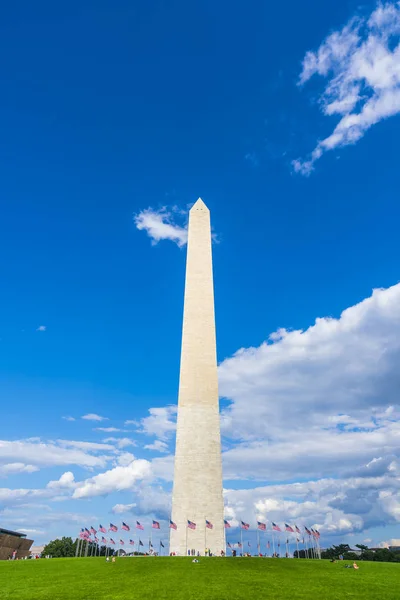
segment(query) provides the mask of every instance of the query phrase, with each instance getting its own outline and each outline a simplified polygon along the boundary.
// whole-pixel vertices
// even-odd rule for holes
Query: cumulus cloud
[[[150,208],[142,211],[133,217],[137,229],[145,231],[151,239],[153,246],[162,240],[169,240],[175,242],[179,247],[183,247],[187,242],[187,228],[175,223],[174,220],[180,211],[175,208],[168,209],[164,207],[159,210],[155,210]]]
[[[400,522],[400,487],[399,468],[400,416],[398,396],[400,377],[397,366],[400,359],[400,284],[387,289],[375,289],[370,297],[347,309],[337,318],[318,318],[310,328],[299,331],[278,330],[258,347],[238,350],[234,356],[223,361],[219,368],[220,393],[232,403],[222,413],[222,432],[226,442],[223,457],[225,481],[249,479],[269,481],[271,485],[253,490],[227,490],[227,515],[237,519],[254,513],[256,503],[272,521],[292,517],[304,523],[313,519],[316,527],[330,534],[361,531],[374,526]],[[300,479],[305,480],[302,484],[291,483]]]
[[[132,513],[138,516],[154,515],[159,519],[169,519],[171,508],[171,498],[170,493],[160,486],[156,485],[147,485],[136,488],[135,492],[135,502],[128,504],[117,504],[112,508],[112,512],[116,514]]]
[[[327,79],[327,84],[320,98],[320,108],[326,116],[337,115],[341,118],[330,135],[318,143],[307,160],[297,159],[293,162],[294,171],[307,175],[313,170],[315,162],[326,152],[336,148],[354,144],[362,138],[369,128],[382,120],[400,113],[400,2],[386,2],[379,5],[369,16],[353,18],[340,30],[334,32],[327,37],[316,52],[309,51],[305,56],[299,82],[301,86],[316,74]]]
[[[257,348],[242,348],[219,366],[220,395],[231,400],[232,404],[222,413],[222,427],[227,435],[241,439],[256,440],[261,437],[266,441],[295,439],[296,431],[312,429],[341,432],[377,430],[380,420],[388,427],[398,420],[398,390],[400,375],[397,366],[400,356],[400,283],[390,288],[374,290],[372,296],[343,311],[339,318],[318,318],[314,325],[305,330],[278,330]]]
[[[359,531],[373,527],[396,523],[400,521],[392,511],[392,506],[400,507],[400,481],[387,472],[379,477],[350,477],[346,479],[324,479],[299,483],[278,484],[249,489],[228,489],[224,491],[227,516],[235,526],[241,520],[249,520],[252,527],[256,526],[256,519],[265,521],[282,523],[289,522],[302,526],[315,527],[326,535],[336,536]],[[391,505],[386,503],[386,498],[391,498]]]
[[[155,436],[161,440],[167,439],[176,429],[176,419],[177,407],[173,404],[168,406],[149,409],[150,416],[141,419],[139,432],[151,436]]]
[[[151,444],[145,445],[144,448],[150,450],[156,451],[162,453],[167,453],[168,451],[168,445],[167,443],[160,440],[156,440]]]
[[[43,325],[39,325],[41,326],[37,327],[36,331],[38,332],[42,332],[46,331],[47,327]]]
[[[39,470],[39,467],[34,465],[22,463],[22,462],[7,463],[9,464],[0,465],[0,476],[6,476],[14,474],[31,473]]]
[[[117,504],[112,508],[112,512],[115,514],[123,514],[131,512],[135,507],[136,506],[135,502],[130,504]]]
[[[140,459],[132,460],[127,466],[117,466],[103,473],[97,475],[78,484],[73,494],[73,498],[77,499],[98,496],[103,496],[118,491],[131,490],[137,482],[151,476],[151,462]]]
[[[385,541],[380,542],[379,547],[384,548],[388,548],[393,546],[396,547],[400,547],[400,539],[396,538],[392,538],[392,539]]]
[[[64,416],[61,418],[67,421],[71,421],[70,422],[77,420],[74,417],[70,416]]]
[[[97,414],[91,413],[90,413],[80,417],[85,420],[96,421],[101,421],[108,420],[108,418],[106,417],[101,416]]]
[[[74,489],[76,486],[75,478],[72,472],[68,471],[63,474],[59,479],[55,481],[51,481],[47,484],[47,488],[50,489],[61,490],[65,490]]]

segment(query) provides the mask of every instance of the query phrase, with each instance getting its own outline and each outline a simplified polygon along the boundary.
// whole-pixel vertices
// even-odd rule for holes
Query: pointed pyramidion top
[[[199,197],[190,210],[190,212],[197,210],[209,211],[208,207],[206,205],[200,197]]]

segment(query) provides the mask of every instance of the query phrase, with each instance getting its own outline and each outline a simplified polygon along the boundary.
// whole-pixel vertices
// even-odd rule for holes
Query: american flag
[[[206,521],[206,528],[211,529],[213,529],[213,524],[207,520]]]
[[[249,541],[248,543],[248,547],[251,547],[251,545]]]
[[[170,522],[169,528],[176,530],[177,530],[177,526],[171,519]]]
[[[87,539],[89,536],[87,532],[82,528],[80,533],[79,536],[82,539]]]
[[[115,545],[115,541],[111,538],[110,539],[110,543],[114,545]]]
[[[91,526],[90,530],[91,534],[96,535],[97,531],[97,530],[92,527],[94,526]]]
[[[136,521],[136,529],[143,530],[144,530],[144,528],[139,521]]]
[[[300,534],[301,532],[297,525],[295,525],[295,528],[296,532]]]
[[[257,520],[257,528],[260,530],[264,530],[265,532],[266,528],[266,524],[261,522],[258,522]]]
[[[107,544],[107,539],[103,536],[101,540],[103,542],[101,543]]]
[[[106,527],[105,529],[100,523],[99,530],[99,531],[103,533],[107,533]]]
[[[95,536],[94,535],[94,540],[97,544],[99,542],[98,538]]]
[[[247,530],[248,530],[250,526],[248,525],[250,524],[244,523],[246,522],[241,521],[241,528]]]
[[[231,528],[231,526],[229,522],[230,521],[224,520],[224,527],[227,528]]]
[[[275,523],[273,522],[271,523],[272,525],[272,529],[276,531],[281,531],[280,527]]]
[[[314,530],[315,533],[317,538],[319,539],[320,538],[320,534],[318,530]]]
[[[153,520],[152,523],[152,528],[156,529],[160,529],[160,523],[157,521]]]
[[[86,527],[85,530],[84,530],[89,537],[91,534],[91,533]]]
[[[285,523],[285,531],[294,533],[294,530],[289,524]]]
[[[144,546],[144,545],[140,539],[139,540],[139,546]]]
[[[122,527],[121,529],[126,531],[130,531],[130,527],[124,522],[122,522]]]
[[[113,531],[114,532],[118,531],[118,527],[111,523],[110,524],[109,531]]]
[[[196,528],[196,524],[193,522],[189,520],[187,522],[188,529],[189,527],[190,529],[195,530]]]
[[[241,548],[242,546],[242,545],[239,541],[238,543],[238,547]]]
[[[160,546],[164,548],[165,547],[162,541],[160,541]]]
[[[124,542],[121,538],[120,540],[120,544],[123,545],[124,545]]]
[[[130,539],[129,542],[130,545],[134,545],[135,544],[134,540]]]
[[[311,535],[311,531],[306,527],[304,527],[305,530],[308,535]]]
[[[231,545],[228,541],[227,547],[228,545],[228,548],[231,548]]]

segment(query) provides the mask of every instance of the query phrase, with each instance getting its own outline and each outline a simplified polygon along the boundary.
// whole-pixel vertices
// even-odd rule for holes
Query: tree
[[[50,541],[44,548],[42,552],[42,556],[46,556],[49,555],[55,558],[70,557],[74,557],[76,552],[76,541],[74,542],[71,537],[61,537],[63,538]]]

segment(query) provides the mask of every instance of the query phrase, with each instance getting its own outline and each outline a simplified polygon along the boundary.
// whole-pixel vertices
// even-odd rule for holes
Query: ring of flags
[[[98,544],[99,540],[97,536],[97,531],[106,534],[107,530],[101,523],[97,530],[92,526],[89,528],[82,528],[78,537],[83,541],[92,542]],[[285,522],[282,528],[276,523],[271,521],[272,538],[274,532],[297,534],[295,540],[298,550],[298,545],[301,541],[297,535],[301,535],[301,529],[296,525],[293,526]],[[317,529],[304,526],[304,534],[309,537],[310,545],[310,550],[315,548],[319,550],[319,544],[320,534]],[[257,521],[256,530],[267,532],[267,524],[263,522]],[[250,528],[250,524],[241,520],[239,523],[240,530],[248,531]],[[107,546],[108,544],[115,545],[117,544],[111,537],[108,541],[103,535],[100,542]],[[187,520],[186,525],[187,529],[196,530],[198,525],[193,521]],[[151,529],[161,530],[160,521],[152,520]],[[237,544],[227,543],[227,547],[231,549],[235,546],[239,548],[244,548],[242,539]],[[205,518],[205,528],[211,530],[215,527],[212,522]],[[118,526],[110,522],[108,532],[118,532]],[[121,530],[131,532],[131,527],[126,523],[122,521]],[[224,518],[223,523],[224,528],[228,529],[232,528],[232,523]],[[169,522],[169,529],[178,530],[177,524],[170,519]],[[144,531],[144,526],[137,520],[135,527],[137,530]],[[138,543],[138,547],[145,547],[139,537]],[[124,547],[125,541],[121,538],[118,543]],[[260,545],[259,534],[257,531],[258,548],[260,551]],[[303,535],[302,541],[307,551],[307,544]],[[135,541],[130,539],[128,543],[132,546],[135,546]],[[149,549],[154,547],[150,536],[149,545]],[[266,545],[267,549],[272,548],[269,539]],[[160,540],[160,548],[165,548],[164,543]],[[287,550],[290,543],[289,537],[286,541]],[[280,541],[278,538],[276,547],[280,548]],[[311,545],[311,539],[315,543],[315,547]],[[250,542],[248,542],[248,547],[251,547]],[[285,555],[288,556],[288,551]]]

